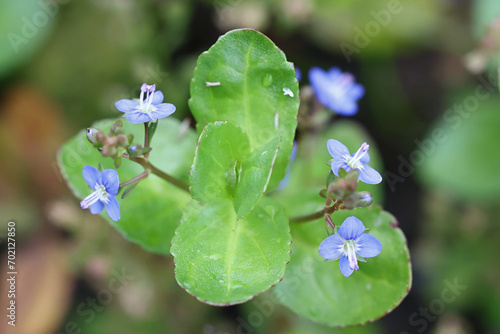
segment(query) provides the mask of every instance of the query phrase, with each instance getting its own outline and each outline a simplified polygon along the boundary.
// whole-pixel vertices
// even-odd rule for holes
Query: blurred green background
[[[260,333],[500,333],[500,268],[497,255],[500,232],[498,217],[500,209],[500,104],[497,73],[500,44],[500,2],[496,0],[420,0],[288,0],[144,1],[124,0],[96,1],[3,0],[0,4],[0,195],[2,272],[6,273],[6,233],[8,220],[17,221],[18,321],[16,328],[7,325],[3,315],[0,333],[36,334],[41,333]],[[245,27],[256,28],[271,38],[305,74],[311,66],[336,67],[354,73],[367,90],[355,119],[373,137],[385,164],[385,209],[394,213],[407,237],[412,257],[414,284],[409,295],[396,310],[373,324],[341,330],[320,326],[303,319],[277,304],[269,291],[244,305],[218,309],[200,303],[183,291],[174,280],[172,258],[153,255],[128,242],[100,218],[80,209],[77,201],[59,175],[55,154],[62,143],[97,119],[122,115],[113,106],[118,99],[138,96],[141,83],[154,83],[178,109],[174,116],[182,120],[190,117],[188,108],[189,84],[198,54],[209,48],[225,31]],[[5,311],[7,285],[1,281],[0,303]],[[307,74],[300,84],[307,85]]]

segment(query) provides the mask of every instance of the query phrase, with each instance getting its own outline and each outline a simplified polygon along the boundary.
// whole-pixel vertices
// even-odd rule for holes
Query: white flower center
[[[82,209],[86,209],[88,208],[99,200],[103,202],[103,203],[107,203],[108,201],[107,195],[108,195],[104,185],[102,185],[96,184],[95,191],[86,197],[80,204]]]
[[[346,163],[352,168],[361,168],[363,164],[359,161],[361,160],[363,156],[365,156],[369,148],[369,146],[366,142],[361,145],[361,146],[356,153],[352,156],[353,157],[345,155],[346,161]]]
[[[359,270],[359,267],[357,262],[356,253],[356,245],[354,240],[346,240],[344,244],[344,252],[347,256],[349,261],[349,265],[350,269],[355,270]]]
[[[142,88],[141,87],[140,102],[139,111],[140,111],[144,113],[149,113],[155,109],[155,108],[152,104],[153,99],[156,86],[154,85],[149,86],[144,84]],[[144,94],[146,91],[146,97],[144,100]]]
[[[344,99],[346,96],[347,91],[351,88],[352,83],[354,82],[354,78],[351,74],[345,73],[344,72],[343,74],[329,86],[329,91],[331,95],[337,99]]]

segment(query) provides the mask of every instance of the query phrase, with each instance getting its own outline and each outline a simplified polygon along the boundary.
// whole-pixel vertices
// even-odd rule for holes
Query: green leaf
[[[121,220],[117,222],[112,222],[104,211],[100,214],[120,231],[127,240],[137,243],[148,251],[165,254],[169,253],[170,241],[181,218],[183,209],[190,199],[190,195],[154,175],[150,175],[147,179],[143,180],[122,200],[120,194],[117,198],[121,209]],[[192,130],[180,136],[180,124],[178,120],[171,118],[160,120],[149,160],[158,168],[184,181],[188,179],[187,172],[192,161],[194,149],[196,144],[196,135]],[[82,168],[86,165],[97,167],[100,162],[106,168],[114,168],[112,159],[102,157],[92,145],[86,139],[85,130],[81,132],[64,144],[58,155],[58,162],[63,176],[75,195],[81,199],[88,195],[91,191],[82,176]],[[143,171],[141,166],[124,158],[118,171],[121,183],[131,179]],[[144,141],[144,131],[142,126],[125,122],[124,127],[126,133],[133,133],[136,142]],[[106,132],[115,121],[105,120],[94,124],[93,127],[101,129]]]
[[[383,251],[377,256],[359,264],[360,270],[355,272],[349,277],[345,277],[340,273],[338,261],[325,261],[318,253],[319,244],[327,237],[323,224],[315,222],[292,225],[292,232],[294,236],[291,260],[284,278],[274,290],[279,301],[296,313],[314,321],[331,326],[345,326],[361,324],[378,319],[395,308],[407,294],[411,285],[411,269],[408,249],[405,238],[401,230],[395,226],[396,222],[393,216],[377,207],[358,209],[354,211],[340,211],[331,216],[338,227],[349,216],[353,215],[359,218],[370,231],[383,245]]]
[[[411,155],[404,157],[410,166],[410,171],[416,170],[420,180],[429,188],[442,190],[458,198],[491,204],[497,204],[500,193],[500,156],[498,152],[498,144],[500,140],[500,133],[497,128],[500,123],[500,115],[498,111],[500,104],[500,99],[492,96],[479,102],[477,110],[460,109],[458,104],[448,110],[441,121],[435,124],[426,138],[420,141]],[[462,101],[475,100],[475,92],[473,90],[456,100]],[[407,178],[407,167],[399,167],[406,174],[402,174],[398,169],[398,175]]]
[[[276,137],[281,137],[280,150],[276,159],[268,190],[274,189],[284,177],[293,145],[294,134],[297,123],[296,119],[299,105],[298,86],[293,65],[287,61],[283,52],[268,38],[255,30],[232,30],[223,36],[206,52],[199,57],[190,88],[191,92],[190,108],[198,124],[198,129],[211,122],[227,120],[242,127],[249,139],[252,151]],[[289,89],[294,96],[285,95],[283,89]]]
[[[280,281],[284,274],[286,264],[289,260],[291,239],[287,217],[280,206],[269,198],[264,197],[250,214],[243,219],[238,219],[231,202],[222,200],[203,203],[192,201],[187,207],[172,242],[171,250],[176,266],[176,279],[183,288],[202,302],[220,306],[241,303],[266,290]]]
[[[250,148],[248,138],[240,127],[227,122],[216,122],[207,125],[200,135],[193,163],[190,174],[190,190],[195,200],[202,201],[209,201],[217,198],[228,199],[233,198],[237,182],[239,170],[243,162],[250,153]]]
[[[228,122],[216,122],[207,125],[201,134],[199,140],[190,174],[190,190],[195,200],[202,201],[209,201],[217,199],[234,200],[234,205],[237,216],[241,218],[251,211],[266,190],[278,151],[279,138],[274,138],[251,153],[248,138],[241,128]]]
[[[279,138],[274,138],[254,151],[243,163],[240,180],[236,188],[236,192],[234,200],[234,204],[237,215],[241,218],[253,209],[254,205],[259,201],[265,191],[270,179],[274,163],[277,157],[279,150]]]
[[[26,0],[21,2],[13,1],[4,1],[0,2],[0,36],[1,34],[0,45],[0,77],[3,77],[15,68],[30,59],[49,37],[53,29],[55,20],[54,17],[60,9],[60,5],[56,2],[46,2],[42,3],[36,0]]]

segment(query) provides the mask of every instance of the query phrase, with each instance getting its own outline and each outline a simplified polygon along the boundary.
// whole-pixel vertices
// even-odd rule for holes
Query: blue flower
[[[333,67],[327,72],[317,67],[312,67],[309,72],[309,80],[315,92],[317,98],[323,105],[341,115],[347,116],[351,116],[356,114],[358,110],[357,102],[365,93],[364,87],[360,84],[355,83],[355,77],[351,74],[346,72],[342,73],[340,69],[336,67]]]
[[[167,103],[162,103],[165,95],[160,91],[156,91],[156,85],[148,85],[144,83],[141,87],[141,91],[140,98],[132,100],[130,99],[122,99],[116,102],[115,105],[118,110],[125,113],[125,118],[132,123],[142,123],[152,121],[169,116],[175,112],[176,108],[173,104]],[[146,93],[146,97],[144,97],[144,93]]]
[[[119,179],[117,171],[112,169],[104,169],[101,173],[95,167],[87,165],[83,169],[82,173],[83,177],[87,183],[94,191],[82,201],[80,203],[82,209],[90,208],[90,212],[93,214],[99,214],[105,206],[108,216],[114,221],[120,220],[120,209],[119,204],[115,196],[117,195],[119,187]]]
[[[327,260],[335,260],[339,259],[339,265],[341,273],[346,277],[350,276],[354,270],[359,270],[358,260],[366,262],[365,258],[376,257],[382,250],[382,246],[379,240],[373,236],[365,233],[366,229],[362,222],[357,218],[352,216],[345,219],[345,220],[338,230],[338,233],[328,237],[319,245],[319,254]]]
[[[327,141],[327,147],[330,154],[334,160],[331,163],[331,170],[338,178],[339,174],[339,170],[342,168],[348,172],[352,169],[358,169],[359,173],[359,180],[368,184],[379,184],[382,180],[381,175],[373,168],[367,165],[370,161],[370,157],[368,153],[369,146],[365,141],[361,146],[356,153],[351,155],[346,146],[337,140],[331,139]]]

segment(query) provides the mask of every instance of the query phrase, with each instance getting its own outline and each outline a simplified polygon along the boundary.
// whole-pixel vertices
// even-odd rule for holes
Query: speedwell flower
[[[343,74],[339,68],[335,67],[330,68],[327,72],[317,67],[312,67],[309,72],[309,80],[315,92],[316,96],[321,103],[328,108],[341,115],[348,116],[356,115],[358,108],[357,101],[363,96],[365,92],[364,88],[361,84],[355,83],[355,78],[352,74],[345,72]]]
[[[338,178],[339,174],[339,170],[342,168],[348,172],[352,169],[358,169],[359,173],[359,180],[368,184],[379,184],[382,180],[381,175],[373,168],[367,165],[370,161],[370,157],[368,153],[369,146],[365,141],[361,146],[356,153],[351,155],[347,147],[338,140],[331,139],[327,141],[327,147],[330,154],[334,160],[330,163],[332,171]]]
[[[86,165],[83,169],[82,173],[83,177],[87,183],[94,191],[82,201],[80,203],[82,209],[90,208],[90,212],[93,214],[99,214],[105,206],[108,216],[114,221],[120,220],[120,209],[119,204],[115,196],[117,195],[119,187],[119,179],[117,171],[112,169],[105,169],[101,172],[93,166]]]
[[[335,260],[339,259],[339,265],[341,273],[346,277],[350,276],[354,270],[359,270],[358,260],[366,262],[365,258],[376,257],[382,250],[382,246],[379,240],[373,236],[365,233],[366,229],[362,222],[357,218],[352,216],[345,219],[345,220],[338,230],[338,233],[328,237],[319,245],[319,254],[327,260]]]
[[[175,112],[176,108],[173,104],[167,103],[162,103],[165,95],[160,91],[156,91],[156,85],[148,85],[144,83],[141,87],[140,99],[122,99],[116,102],[115,105],[118,110],[125,113],[125,118],[133,123],[142,123],[152,121],[169,116]],[[145,92],[147,96],[144,96]]]

